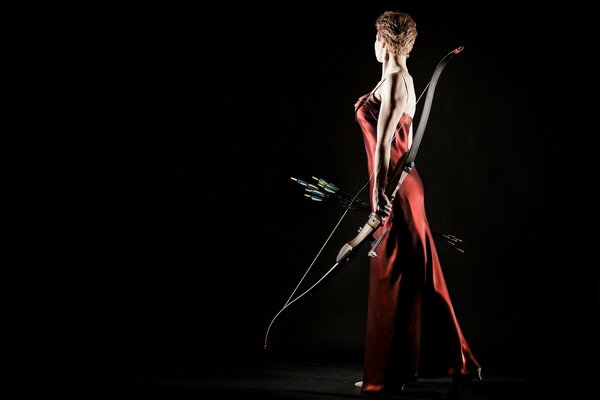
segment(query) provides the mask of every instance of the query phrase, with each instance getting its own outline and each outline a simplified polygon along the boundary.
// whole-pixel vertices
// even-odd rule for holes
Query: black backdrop
[[[321,176],[354,194],[367,180],[363,142],[353,116],[354,101],[378,82],[381,70],[373,55],[374,20],[384,9],[401,9],[413,14],[420,34],[408,63],[418,91],[424,88],[437,62],[450,50],[462,44],[466,49],[446,67],[437,87],[431,115],[416,163],[426,188],[426,203],[431,227],[463,238],[465,255],[440,245],[439,251],[450,292],[467,340],[487,372],[537,376],[598,371],[598,9],[590,6],[521,8],[516,1],[471,6],[383,2],[332,7],[302,2],[275,6],[219,4],[205,6],[107,3],[81,6],[47,6],[55,17],[47,33],[37,35],[44,67],[36,71],[42,89],[36,101],[52,110],[48,122],[53,128],[32,145],[47,155],[36,169],[43,177],[44,220],[34,231],[42,244],[28,250],[44,260],[25,269],[27,296],[15,296],[12,305],[27,305],[35,313],[9,312],[16,322],[6,325],[5,338],[19,336],[37,350],[43,370],[97,377],[107,375],[133,376],[161,369],[229,362],[255,363],[271,359],[361,361],[366,309],[368,259],[364,253],[324,286],[285,311],[271,329],[271,350],[262,351],[266,326],[291,293],[343,212],[340,207],[308,201],[290,177]],[[303,289],[331,267],[340,245],[355,234],[365,215],[349,213],[305,280]],[[25,320],[35,327],[17,334]]]

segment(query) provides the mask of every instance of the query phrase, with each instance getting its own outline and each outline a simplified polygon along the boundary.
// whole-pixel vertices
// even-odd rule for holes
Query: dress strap
[[[359,104],[355,107],[355,120],[356,118],[356,114],[359,109],[369,100],[374,93],[385,81],[387,77],[384,77],[371,91],[367,96],[363,98]],[[406,86],[406,81],[405,84]]]
[[[401,75],[403,79],[405,86],[405,87],[407,94],[407,99],[406,101],[408,105],[408,99],[410,94],[406,80],[404,76],[402,75]]]
[[[385,81],[387,77],[387,76],[383,78],[374,88],[370,93],[369,96],[373,94]]]
[[[406,92],[407,94],[406,103],[408,106],[408,101],[410,97],[410,91],[409,91],[407,83],[405,77],[402,75],[401,75],[403,79],[405,86]],[[415,106],[416,108],[416,104],[415,102]],[[418,100],[417,101],[418,103]]]

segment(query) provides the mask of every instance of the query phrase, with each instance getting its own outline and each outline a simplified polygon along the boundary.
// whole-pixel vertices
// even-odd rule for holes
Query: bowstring
[[[339,263],[336,263],[327,273],[308,289],[293,300],[292,299],[294,295],[314,265],[316,261],[347,214],[354,202],[367,186],[373,177],[374,171],[372,171],[371,174],[364,185],[357,191],[350,202],[346,207],[342,215],[326,239],[307,269],[287,300],[284,305],[275,315],[268,326],[265,338],[264,347],[267,348],[268,337],[271,327],[279,315],[288,307],[310,291],[330,273]],[[429,81],[415,102],[415,106],[419,103],[420,99],[427,90],[430,85],[431,81]],[[385,79],[385,77],[368,95],[367,100],[379,87]],[[365,99],[357,108],[355,112],[366,103]],[[392,142],[396,136],[392,137]]]

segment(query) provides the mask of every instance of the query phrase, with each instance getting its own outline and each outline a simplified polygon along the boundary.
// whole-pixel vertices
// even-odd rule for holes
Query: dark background
[[[439,59],[460,44],[466,49],[449,63],[440,79],[416,165],[426,188],[426,205],[431,227],[463,238],[464,255],[440,244],[438,249],[457,315],[469,344],[487,373],[526,376],[598,376],[598,86],[598,8],[591,5],[522,9],[518,2],[440,5],[411,2],[378,2],[330,7],[304,2],[269,5],[206,4],[206,8],[175,3],[132,5],[109,3],[44,7],[37,15],[52,14],[35,34],[38,63],[25,70],[39,82],[31,102],[41,106],[46,129],[23,138],[42,156],[27,163],[44,181],[35,191],[40,218],[25,237],[30,246],[18,259],[33,256],[31,263],[6,263],[3,341],[14,361],[31,362],[40,373],[90,377],[139,376],[170,368],[279,360],[361,362],[366,310],[368,259],[364,253],[328,283],[282,313],[271,329],[271,350],[262,350],[266,329],[312,261],[343,212],[338,206],[311,202],[290,178],[323,177],[354,194],[368,179],[361,133],[353,118],[353,104],[380,79],[381,70],[373,55],[374,19],[387,8],[410,12],[420,33],[408,63],[418,92],[424,89]],[[349,213],[307,276],[303,290],[332,266],[338,249],[364,223],[365,215]],[[11,298],[11,272],[16,270],[24,285]],[[26,342],[22,347],[11,346],[11,339]]]

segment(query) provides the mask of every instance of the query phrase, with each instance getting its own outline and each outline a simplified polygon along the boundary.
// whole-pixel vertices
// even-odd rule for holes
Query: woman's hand
[[[382,220],[384,220],[391,214],[392,208],[392,204],[390,200],[383,190],[379,190],[375,187],[373,194],[373,204],[374,212],[381,217]]]

